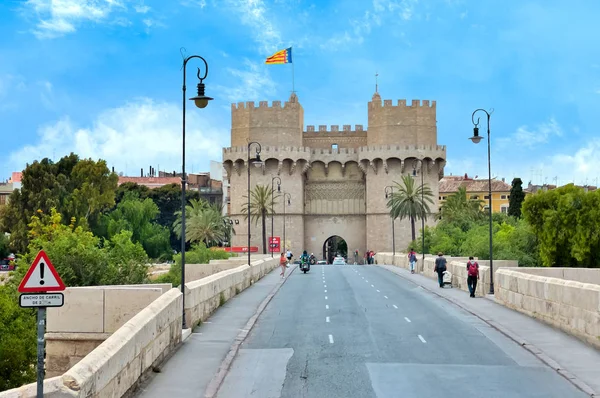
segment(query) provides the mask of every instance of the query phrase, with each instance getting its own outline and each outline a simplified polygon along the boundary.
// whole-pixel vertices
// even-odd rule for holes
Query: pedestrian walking
[[[443,276],[445,271],[447,270],[447,265],[446,267],[447,261],[441,252],[438,253],[438,258],[436,258],[434,272],[438,273],[438,280],[440,288],[443,288],[444,286]]]
[[[290,262],[291,262],[293,255],[293,254],[289,248],[288,248],[286,253],[286,257],[289,263]]]
[[[355,249],[354,256],[354,265],[357,265],[358,263],[358,259],[359,253],[358,248],[356,251]]]
[[[467,283],[470,294],[470,297],[475,297],[476,288],[479,277],[479,266],[478,264],[471,255],[467,264]]]
[[[411,248],[409,253],[408,256],[411,274],[415,274],[414,273],[415,266],[417,262],[417,258],[416,253],[413,248]]]
[[[280,265],[281,271],[280,275],[282,279],[285,275],[285,271],[288,265],[287,264],[287,259],[284,252],[282,252],[280,258]]]

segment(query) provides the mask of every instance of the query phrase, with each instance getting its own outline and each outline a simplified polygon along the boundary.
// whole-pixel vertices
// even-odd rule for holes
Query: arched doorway
[[[323,258],[327,261],[328,265],[332,263],[335,256],[339,255],[347,258],[348,249],[346,241],[339,236],[335,235],[330,237],[324,242],[323,247]]]

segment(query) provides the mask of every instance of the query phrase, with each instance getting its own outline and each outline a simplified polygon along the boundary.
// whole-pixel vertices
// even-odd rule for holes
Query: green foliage
[[[467,231],[473,223],[477,223],[480,222],[486,218],[486,214],[482,210],[482,201],[474,199],[467,198],[467,193],[465,187],[460,187],[457,192],[449,196],[442,206],[440,214],[442,221],[458,225],[463,231]]]
[[[0,391],[18,387],[22,385],[35,381],[36,375],[34,365],[37,357],[36,344],[36,321],[34,309],[20,309],[16,282],[12,279],[5,285],[0,287]]]
[[[278,204],[278,200],[281,195],[273,192],[270,185],[256,185],[252,191],[250,191],[250,209],[248,212],[248,196],[244,196],[246,200],[241,210],[247,220],[249,212],[251,220],[257,225],[260,220],[262,227],[262,240],[263,254],[267,254],[266,222],[266,218],[275,214],[274,206]]]
[[[44,250],[48,255],[67,286],[89,286],[109,284],[132,284],[143,283],[146,279],[146,267],[147,257],[141,245],[131,242],[131,231],[123,231],[105,243],[104,247],[100,246],[100,238],[96,237],[81,226],[75,226],[76,220],[72,218],[70,226],[62,224],[62,216],[55,209],[51,209],[51,215],[45,215],[40,212],[32,218],[30,225],[31,242],[27,253],[18,259],[18,264],[23,268],[27,269],[39,251]]]
[[[544,266],[579,267],[600,267],[600,232],[598,228],[600,221],[600,191],[585,192],[582,188],[570,184],[548,192],[541,191],[527,198],[523,204],[522,210],[523,216],[531,226],[539,244],[541,260]]]
[[[229,226],[226,219],[222,214],[222,208],[214,204],[210,204],[204,200],[191,200],[186,207],[186,242],[196,243],[203,242],[206,246],[217,245],[225,239],[229,232]],[[174,232],[179,239],[181,236],[181,211],[175,213],[176,219],[173,225]]]
[[[403,175],[401,183],[395,182],[394,190],[391,196],[388,200],[387,206],[390,210],[390,214],[394,219],[398,218],[402,219],[407,218],[411,221],[412,239],[415,240],[415,220],[422,218],[426,220],[429,213],[431,213],[429,205],[434,203],[433,194],[430,187],[426,184],[422,185],[415,182],[415,179],[407,175]]]
[[[228,259],[232,256],[223,249],[215,248],[207,248],[203,243],[193,244],[190,251],[186,251],[186,264],[208,264],[210,260]],[[181,282],[181,253],[174,255],[175,263],[171,265],[169,272],[158,277],[154,282],[157,283],[171,283],[175,286],[179,286]]]
[[[7,257],[10,253],[9,243],[9,239],[2,233],[0,231],[0,259],[3,258]]]
[[[23,172],[21,190],[16,190],[11,194],[9,203],[3,208],[2,213],[0,231],[11,233],[11,247],[15,252],[22,253],[26,252],[29,242],[28,225],[32,217],[40,210],[44,213],[49,214],[51,208],[56,208],[65,221],[75,218],[78,224],[83,226],[94,225],[100,212],[114,206],[114,196],[117,186],[118,176],[110,172],[104,160],[95,161],[88,159],[81,160],[77,155],[71,154],[62,158],[56,163],[46,158],[28,165]]]
[[[512,185],[510,193],[509,204],[508,215],[519,218],[521,217],[521,213],[522,205],[525,199],[525,194],[522,188],[522,180],[519,178],[514,178],[511,185]]]
[[[136,192],[129,191],[126,192],[117,206],[113,211],[101,217],[100,224],[103,234],[106,238],[111,239],[122,231],[130,231],[133,242],[140,243],[143,247],[149,257],[156,259],[171,259],[172,253],[169,241],[169,230],[161,226],[154,222],[159,213],[158,207],[151,199],[147,198],[143,200],[138,197]]]

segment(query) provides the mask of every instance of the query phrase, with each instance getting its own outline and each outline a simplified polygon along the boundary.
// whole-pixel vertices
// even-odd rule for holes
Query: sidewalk
[[[259,306],[272,291],[283,282],[280,276],[280,270],[277,266],[275,269],[251,286],[228,301],[200,326],[195,328],[189,338],[183,342],[173,356],[160,366],[160,373],[156,373],[140,385],[134,396],[146,398],[158,398],[171,397],[175,398],[196,397],[202,397],[211,380],[228,354],[235,340],[250,318],[254,316]],[[289,276],[294,267],[290,267],[286,274]]]
[[[384,265],[378,265],[455,304],[478,317],[521,345],[591,396],[600,396],[600,351],[587,345],[576,338],[535,319],[505,307],[495,302],[493,296],[481,297],[474,299],[469,297],[468,292],[453,288],[440,289],[436,281],[419,274],[411,274],[408,270],[394,266]]]

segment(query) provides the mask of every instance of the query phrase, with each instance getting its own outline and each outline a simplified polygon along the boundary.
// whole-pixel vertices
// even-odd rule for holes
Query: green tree
[[[441,223],[452,223],[460,226],[465,231],[469,229],[472,224],[482,220],[485,216],[485,213],[481,210],[482,200],[468,198],[466,190],[464,187],[460,187],[457,192],[447,197],[441,208]]]
[[[221,242],[226,238],[227,230],[220,207],[216,206],[210,206],[199,214],[192,216],[186,224],[186,239],[191,242],[203,242],[209,247],[211,243],[216,244]]]
[[[36,319],[34,309],[19,308],[17,287],[13,277],[6,285],[0,285],[0,391],[18,387],[22,385],[35,381],[36,375],[35,363],[37,358],[36,343]]]
[[[20,191],[16,190],[11,194],[9,203],[2,210],[0,221],[0,231],[10,233],[11,246],[12,250],[18,253],[26,253],[29,242],[28,225],[32,217],[40,210],[46,214],[50,213],[50,209],[54,208],[63,215],[63,220],[70,221],[74,216],[79,226],[93,226],[101,212],[114,206],[114,194],[117,186],[118,176],[110,172],[104,160],[94,161],[90,159],[80,160],[78,156],[72,153],[55,163],[47,158],[34,162],[26,167],[22,175],[22,186]]]
[[[508,215],[513,216],[519,218],[521,217],[521,212],[522,204],[525,199],[525,194],[522,188],[522,180],[519,178],[514,178],[511,185],[511,189],[510,193],[509,202]]]
[[[414,241],[416,237],[415,230],[415,220],[423,218],[426,220],[429,213],[431,213],[429,205],[434,203],[432,191],[428,184],[421,185],[417,185],[411,176],[404,175],[401,183],[395,182],[395,189],[388,201],[387,206],[390,210],[390,213],[393,218],[399,218],[401,219],[408,218],[411,224],[412,240]]]
[[[3,258],[7,257],[10,253],[9,243],[9,239],[2,233],[0,233],[0,259]]]
[[[191,249],[192,250],[186,251],[186,264],[208,264],[211,259],[228,259],[231,255],[220,248],[207,248],[204,243],[192,244]],[[174,257],[175,262],[172,264],[168,273],[159,276],[154,282],[157,283],[172,283],[173,286],[179,286],[181,281],[181,253],[177,253]]]
[[[107,214],[102,216],[100,223],[103,231],[102,235],[109,239],[125,230],[132,232],[132,241],[141,244],[146,252],[151,258],[156,259],[161,258],[166,259],[172,256],[169,239],[169,229],[154,223],[159,214],[159,210],[156,204],[149,197],[143,200],[138,197],[138,193],[131,191],[127,191],[124,195],[120,202],[114,210]]]
[[[261,221],[262,231],[262,240],[263,254],[267,254],[266,222],[267,217],[271,217],[275,214],[273,206],[277,203],[280,195],[276,193],[273,197],[273,192],[270,185],[256,185],[253,190],[250,191],[250,208],[248,212],[248,205],[247,200],[248,196],[243,196],[247,199],[242,206],[241,212],[247,220],[249,212],[251,221],[254,221],[256,226]]]

